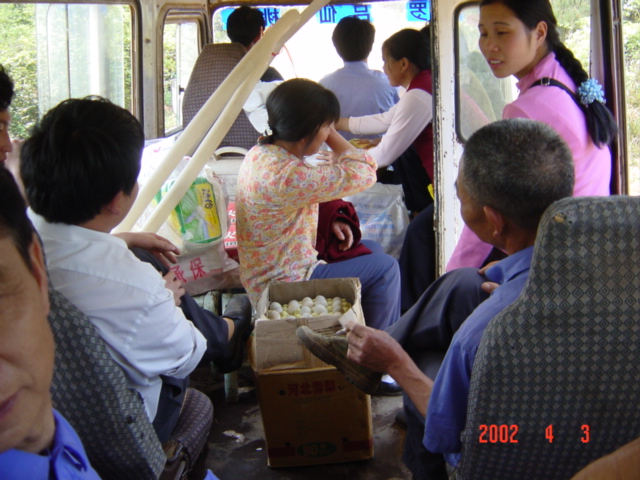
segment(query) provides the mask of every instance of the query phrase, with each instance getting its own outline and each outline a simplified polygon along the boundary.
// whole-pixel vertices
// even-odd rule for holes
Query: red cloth
[[[360,243],[361,238],[360,223],[355,209],[351,203],[338,199],[319,204],[319,213],[316,246],[318,253],[318,258],[329,263],[345,260],[359,256],[372,253],[367,247]],[[340,242],[332,231],[332,224],[338,220],[347,223],[351,228],[353,235],[353,243],[352,247],[345,251],[340,251],[339,246]]]
[[[430,122],[418,136],[414,141],[413,144],[431,181],[433,182],[434,174],[433,149],[433,122]],[[417,88],[432,94],[432,75],[430,70],[423,70],[414,77],[408,86],[407,91]]]

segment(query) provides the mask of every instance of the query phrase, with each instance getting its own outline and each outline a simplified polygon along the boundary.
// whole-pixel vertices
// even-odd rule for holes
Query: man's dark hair
[[[248,47],[260,34],[261,29],[266,26],[265,20],[261,11],[257,9],[246,6],[242,6],[235,9],[229,16],[227,20],[227,35],[232,42],[236,42]]]
[[[0,65],[0,111],[4,111],[8,109],[11,103],[12,99],[14,95],[14,84],[13,82],[2,65]]]
[[[367,59],[371,51],[374,42],[375,34],[375,29],[372,23],[354,16],[349,16],[341,19],[334,29],[332,36],[333,43],[340,57],[345,61],[361,61]]]
[[[29,252],[33,239],[33,228],[26,214],[26,205],[13,176],[6,168],[0,166],[0,237],[4,238],[10,237],[28,268],[32,268]]]
[[[462,181],[470,199],[480,205],[492,207],[508,218],[517,225],[531,231],[536,231],[543,212],[554,202],[563,198],[572,196],[574,184],[574,167],[571,151],[559,134],[551,127],[543,123],[527,119],[506,119],[486,125],[474,133],[465,145],[461,169],[462,173],[458,181]]]
[[[28,201],[32,209],[51,223],[80,224],[93,219],[120,191],[130,195],[136,183],[140,168],[141,153],[144,146],[144,134],[140,123],[130,112],[100,97],[88,97],[84,99],[66,100],[50,110],[34,128],[31,137],[25,141],[21,151],[21,173]]]

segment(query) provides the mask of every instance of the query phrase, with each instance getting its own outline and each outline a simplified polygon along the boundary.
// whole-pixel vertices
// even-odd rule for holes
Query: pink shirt
[[[560,88],[552,86],[537,86],[529,88],[534,82],[543,77],[551,77],[564,84],[573,91],[577,90],[574,82],[557,60],[554,53],[550,53],[539,62],[530,73],[521,79],[517,84],[520,94],[515,101],[505,106],[502,118],[527,118],[544,122],[554,128],[567,143],[573,155],[575,168],[575,177],[574,196],[608,196],[610,192],[610,185],[612,162],[609,147],[598,148],[589,136],[584,115],[570,96]],[[469,229],[465,226],[447,267],[447,271],[463,267],[480,267],[493,247],[483,242]]]
[[[376,182],[376,164],[372,157],[362,150],[350,150],[341,155],[336,164],[312,168],[283,148],[275,145],[257,145],[248,152],[239,170],[236,203],[238,248],[241,280],[255,306],[262,292],[271,281],[288,282],[308,279],[319,262],[315,248],[318,219],[318,203],[340,198],[365,190]]]

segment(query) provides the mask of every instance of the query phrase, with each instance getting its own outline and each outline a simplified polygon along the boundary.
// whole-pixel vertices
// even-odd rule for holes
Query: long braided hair
[[[549,52],[554,52],[557,60],[574,82],[577,88],[589,79],[589,75],[582,66],[581,62],[576,58],[571,50],[567,48],[560,39],[556,18],[549,0],[481,0],[480,7],[498,3],[502,4],[511,10],[514,14],[528,29],[532,30],[542,21],[547,24],[547,32],[546,41]],[[588,131],[594,143],[600,147],[611,143],[617,132],[617,125],[609,109],[600,101],[595,100],[585,105],[582,101],[578,103],[585,116]]]

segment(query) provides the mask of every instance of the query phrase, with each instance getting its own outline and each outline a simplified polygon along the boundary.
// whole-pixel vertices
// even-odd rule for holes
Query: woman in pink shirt
[[[560,40],[555,16],[548,0],[483,0],[480,5],[479,46],[494,75],[500,79],[515,75],[520,93],[516,100],[503,109],[503,118],[523,117],[541,121],[553,127],[567,143],[574,157],[575,173],[574,196],[609,196],[612,163],[609,145],[615,135],[617,128],[611,114],[604,104],[605,100],[601,86],[588,75],[574,55]],[[447,268],[480,267],[491,253],[491,247],[481,241],[465,227]]]
[[[399,269],[395,259],[383,253],[375,253],[328,264],[318,259],[315,247],[318,222],[318,204],[363,191],[376,182],[375,161],[363,150],[356,149],[335,131],[334,124],[339,118],[339,103],[334,94],[317,83],[302,79],[293,79],[280,84],[269,96],[266,103],[271,133],[248,152],[239,171],[236,203],[238,248],[241,279],[254,305],[270,282],[285,282],[324,278],[358,277],[361,281],[362,304],[366,325],[382,329],[399,319]],[[304,157],[316,154],[324,141],[333,151],[330,161],[317,166],[306,165]],[[352,238],[345,230],[345,248],[349,248]]]

